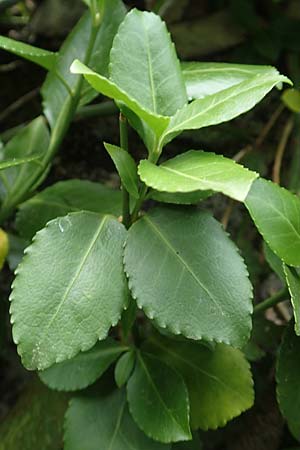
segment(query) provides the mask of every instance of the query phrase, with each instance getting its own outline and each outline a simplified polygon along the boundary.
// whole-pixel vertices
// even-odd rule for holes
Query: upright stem
[[[122,221],[126,228],[129,228],[131,223],[130,210],[130,197],[128,192],[123,184],[122,185],[123,204]],[[120,141],[120,145],[122,149],[128,152],[128,135],[127,120],[124,115],[120,112],[119,119]]]
[[[283,288],[276,293],[270,297],[259,303],[254,307],[254,312],[253,310],[254,315],[274,306],[284,300],[288,294],[288,292],[287,288]]]

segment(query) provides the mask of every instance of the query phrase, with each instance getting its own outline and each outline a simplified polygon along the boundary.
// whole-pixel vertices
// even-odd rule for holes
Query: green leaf
[[[182,377],[170,367],[155,357],[144,353],[138,352],[135,369],[127,385],[127,395],[130,411],[135,421],[144,432],[148,436],[156,440],[166,443],[192,439],[189,424],[189,400],[187,390]]]
[[[41,158],[41,154],[33,154],[33,155],[23,158],[16,158],[8,159],[0,161],[0,170],[3,170],[8,168],[18,166],[27,163],[31,162],[35,162],[39,159]]]
[[[125,250],[124,261],[132,296],[136,299],[138,307],[143,309],[146,315],[159,326],[175,334],[181,334],[191,339],[222,342],[242,347],[248,339],[251,327],[252,291],[245,265],[237,250],[217,221],[207,213],[190,208],[163,207],[152,210],[133,225],[129,230]]]
[[[128,152],[117,146],[105,143],[104,145],[106,149],[113,161],[115,165],[121,179],[122,183],[126,189],[133,197],[137,199],[139,198],[138,183],[137,168],[134,160]]]
[[[271,268],[283,283],[285,283],[286,282],[285,275],[283,267],[283,263],[281,259],[272,251],[268,245],[264,242],[263,245],[264,252],[265,258],[267,262]]]
[[[183,376],[188,389],[191,406],[191,424],[194,429],[200,428],[204,430],[217,428],[224,425],[229,421],[251,407],[254,401],[253,383],[249,365],[241,351],[222,344],[217,344],[214,351],[203,345],[187,341],[172,340],[155,334],[146,346],[146,350],[161,358]]]
[[[291,111],[296,113],[300,113],[300,91],[295,89],[286,89],[283,93],[281,98],[283,102]]]
[[[33,164],[32,156],[39,155],[41,160],[47,150],[49,142],[49,133],[45,121],[42,117],[38,117],[27,126],[21,129],[6,145],[2,151],[2,160],[23,160],[24,164],[14,167],[9,167],[0,171],[0,181],[1,179],[0,195],[3,200],[2,208],[4,208],[13,201],[14,197],[19,195],[21,191],[29,193],[31,190],[32,179],[36,174],[40,172],[41,168],[37,161]],[[29,158],[27,163],[24,161]]]
[[[74,357],[81,351],[89,350],[97,341],[105,339],[112,325],[116,325],[127,302],[127,289],[122,266],[122,255],[126,231],[125,227],[111,216],[102,216],[88,212],[78,212],[48,222],[47,226],[36,234],[32,244],[25,251],[25,257],[17,269],[11,296],[11,322],[13,326],[13,336],[24,365],[29,370],[35,369],[44,370],[52,365]]]
[[[133,9],[125,18],[114,40],[110,56],[110,78],[119,88],[125,92],[141,106],[155,114],[165,116],[171,116],[187,103],[187,95],[178,59],[176,53],[165,24],[158,15],[151,12],[144,12]]]
[[[94,89],[102,94],[115,100],[116,101],[122,102],[142,119],[155,131],[156,135],[160,136],[166,128],[170,120],[168,117],[161,116],[147,109],[137,102],[134,98],[129,96],[125,91],[120,88],[114,83],[108,79],[93,71],[79,61],[79,60],[75,60],[72,65],[71,68],[72,73],[83,74],[85,78],[91,85]]]
[[[41,66],[47,70],[51,71],[54,67],[57,59],[57,54],[43,49],[38,48],[16,40],[8,38],[9,37],[0,36],[0,48],[30,61],[36,64]]]
[[[31,239],[37,231],[43,228],[49,220],[65,215],[71,212],[78,212],[82,210],[90,211],[105,214],[111,214],[117,216],[121,216],[122,206],[122,196],[120,191],[114,190],[102,184],[83,180],[78,180],[74,179],[56,183],[33,197],[21,205],[17,214],[16,227],[20,234],[27,239]]]
[[[22,260],[25,248],[29,245],[29,242],[22,238],[18,236],[12,234],[8,234],[9,240],[9,253],[7,257],[7,261],[10,269],[13,273],[14,272],[16,268],[21,261]]]
[[[281,82],[291,83],[287,78],[278,73],[273,75],[268,74],[264,75],[257,75],[250,79],[216,93],[194,101],[181,109],[173,116],[161,139],[162,144],[172,140],[172,135],[185,130],[196,129],[225,122],[230,120],[251,109],[275,86]]]
[[[150,190],[149,198],[150,198],[159,202],[166,203],[174,204],[189,205],[195,204],[200,202],[206,199],[212,195],[212,191],[196,191],[185,193],[178,192],[174,193],[162,192],[154,190]]]
[[[72,107],[73,98],[70,92],[74,93],[80,82],[79,78],[70,73],[70,66],[76,57],[86,62],[87,59],[90,36],[92,28],[91,17],[90,13],[86,12],[68,36],[61,48],[58,55],[55,71],[60,74],[60,78],[53,72],[49,73],[42,89],[43,102],[45,114],[52,128],[61,120],[67,110]],[[125,14],[125,8],[121,0],[111,0],[107,3],[101,23],[98,27],[96,39],[88,62],[92,68],[104,75],[108,75],[109,54],[112,44],[113,39]],[[81,89],[81,104],[86,104],[98,95],[86,82]],[[61,82],[61,77],[65,83]]]
[[[212,62],[208,63],[204,62],[185,62],[181,64],[182,71],[186,86],[189,99],[196,99],[203,98],[209,95],[215,94],[219,92],[239,84],[252,78],[257,75],[278,75],[277,71],[274,67],[261,65],[255,65],[237,64]]]
[[[295,322],[295,332],[297,336],[300,336],[300,277],[298,273],[295,268],[286,266],[288,265],[283,264],[283,268],[286,280],[291,298],[291,302],[293,307]]]
[[[125,384],[126,384],[133,370],[135,362],[136,356],[135,352],[133,351],[129,351],[122,355],[122,356],[118,361],[115,368],[115,380],[118,387],[120,388]]]
[[[0,431],[0,450],[57,450],[63,448],[63,419],[68,403],[68,399],[66,395],[52,391],[45,387],[42,383],[36,380],[32,383],[27,383],[19,394],[17,403],[11,408],[8,415],[1,420]]]
[[[52,389],[60,391],[74,391],[85,388],[95,382],[119,356],[127,348],[120,345],[111,338],[107,338],[105,341],[99,342],[91,349],[89,351],[80,353],[72,359],[56,364],[46,370],[39,372],[39,376],[46,385]]]
[[[139,430],[130,416],[126,402],[125,392],[122,390],[116,390],[108,395],[102,396],[80,397],[71,400],[69,408],[66,415],[65,428],[65,450],[153,450],[170,450],[170,446],[158,443],[146,437],[144,433]]]
[[[185,193],[200,190],[211,190],[222,193],[240,201],[244,201],[248,193],[253,182],[258,176],[255,172],[250,171],[232,160],[217,154],[194,150],[191,150],[157,166],[146,160],[141,161],[138,168],[138,172],[141,179],[146,185],[158,191],[162,191],[172,193]]]
[[[287,264],[293,266],[300,266],[300,202],[299,198],[287,190],[269,181],[259,178],[253,183],[245,202],[245,204],[258,230],[274,253]]]
[[[193,441],[183,442],[177,443],[172,445],[172,450],[203,450],[203,447],[198,435],[199,434],[195,434],[193,437]]]
[[[277,366],[276,378],[277,382],[277,398],[281,412],[287,421],[288,427],[295,438],[300,442],[300,380],[299,376],[300,366],[299,354],[300,350],[300,338],[295,335],[292,325],[286,329],[279,352]]]

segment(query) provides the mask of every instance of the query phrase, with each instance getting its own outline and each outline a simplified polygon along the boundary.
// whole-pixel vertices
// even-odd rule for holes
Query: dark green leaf
[[[281,345],[278,358],[276,378],[277,380],[277,398],[281,412],[287,421],[290,431],[299,442],[300,440],[300,380],[299,376],[300,366],[300,361],[299,357],[300,349],[300,338],[295,335],[293,328],[293,326],[289,326],[286,331]]]
[[[74,357],[81,351],[89,350],[98,340],[102,340],[106,337],[111,326],[116,325],[127,302],[127,288],[124,277],[122,262],[123,247],[126,234],[125,227],[111,216],[102,216],[88,212],[78,212],[50,221],[46,227],[36,234],[31,246],[25,250],[25,257],[17,269],[11,296],[11,321],[13,325],[13,337],[26,368],[44,370],[52,365]]]
[[[41,66],[50,71],[54,68],[57,58],[57,54],[43,49],[38,48],[16,40],[8,38],[9,37],[0,36],[0,48],[10,52],[14,54],[30,61]]]
[[[95,382],[119,356],[122,352],[126,351],[126,347],[120,345],[111,338],[107,338],[105,341],[99,342],[91,349],[89,351],[80,353],[78,355],[71,359],[55,365],[44,371],[38,372],[41,379],[46,385],[52,389],[60,391],[74,391],[85,388]]]
[[[146,315],[160,326],[175,334],[181,334],[192,339],[214,340],[242,347],[248,339],[251,327],[252,291],[245,265],[236,248],[218,223],[207,213],[190,208],[166,208],[157,208],[144,216],[130,228],[126,244],[124,261],[131,291],[139,307],[143,309]]]
[[[49,133],[44,120],[42,117],[38,117],[27,126],[21,129],[6,145],[2,151],[2,159],[6,160],[23,159],[30,158],[35,154],[41,155],[41,160],[47,150],[49,142]],[[14,197],[19,195],[20,191],[31,191],[32,180],[37,173],[41,170],[40,164],[36,162],[25,163],[19,166],[7,168],[0,171],[1,189],[1,196],[4,200],[3,207],[13,202]]]
[[[66,415],[65,430],[65,450],[170,450],[170,446],[158,443],[146,437],[144,433],[140,431],[133,421],[129,413],[126,403],[125,391],[115,390],[114,392],[102,397],[98,396],[76,398],[71,400],[69,408]]]
[[[145,434],[154,439],[166,443],[192,439],[189,426],[189,400],[187,390],[182,377],[166,364],[158,359],[150,355],[142,353],[138,353],[134,372],[127,385],[127,394],[130,411],[135,421]]]
[[[172,450],[203,450],[203,447],[198,435],[199,434],[195,434],[193,437],[193,441],[183,442],[182,442],[175,444],[172,445]]]
[[[121,25],[113,43],[110,59],[110,78],[120,89],[124,91],[140,105],[155,114],[165,116],[171,116],[187,103],[187,95],[178,59],[173,45],[165,25],[158,15],[150,12],[143,12],[135,9],[129,12]]]
[[[112,145],[105,143],[104,145],[106,149],[113,161],[116,167],[122,182],[122,183],[126,189],[133,197],[137,199],[139,198],[137,168],[135,162],[129,153],[118,146]]]
[[[146,160],[141,161],[138,168],[138,172],[141,179],[146,185],[158,191],[162,191],[172,193],[185,193],[200,190],[212,190],[217,192],[221,192],[239,201],[244,201],[248,193],[253,182],[258,176],[255,172],[250,171],[232,160],[221,155],[195,150],[191,150],[166,162],[159,166],[157,166]]]
[[[293,266],[300,266],[300,202],[299,198],[287,190],[271,182],[260,178],[253,183],[245,202],[245,204],[256,226],[269,246],[275,254],[287,264]]]
[[[292,267],[288,267],[284,263],[283,268],[286,280],[291,298],[291,302],[293,307],[295,322],[295,333],[300,337],[300,278],[299,274],[296,269]]]
[[[295,89],[289,89],[285,90],[282,96],[282,100],[283,102],[291,111],[296,113],[300,113],[300,91]]]
[[[281,259],[272,251],[268,245],[264,242],[263,245],[264,253],[266,260],[271,268],[283,283],[287,282],[286,281],[285,278],[285,274],[283,268],[283,263]]]
[[[111,214],[117,216],[121,215],[122,207],[122,196],[120,191],[114,190],[102,184],[83,180],[78,180],[75,179],[59,182],[39,193],[21,205],[17,214],[16,226],[21,235],[30,240],[36,232],[44,227],[48,221],[57,217],[65,215],[71,212],[76,212],[84,210],[106,214]]]
[[[122,356],[118,361],[115,368],[115,380],[118,387],[121,388],[128,380],[133,370],[136,356],[134,351],[129,351],[122,355]]]
[[[191,424],[193,428],[214,429],[224,425],[230,420],[250,408],[253,404],[254,398],[253,383],[249,365],[241,351],[222,344],[217,344],[213,351],[206,346],[187,341],[176,341],[155,334],[147,345],[146,349],[165,361],[182,375],[188,388],[191,407]]]

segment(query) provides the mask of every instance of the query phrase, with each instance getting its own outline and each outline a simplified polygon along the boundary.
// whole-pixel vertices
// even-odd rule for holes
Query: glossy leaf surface
[[[278,358],[276,378],[277,380],[277,398],[281,412],[284,417],[287,421],[290,431],[299,442],[300,440],[300,380],[299,376],[300,366],[299,354],[300,350],[300,338],[295,335],[293,328],[293,326],[289,326],[284,335],[280,349]]]
[[[290,82],[287,78],[277,73],[273,75],[258,75],[250,79],[216,93],[194,101],[181,109],[172,118],[163,138],[165,142],[170,140],[171,134],[191,129],[196,129],[225,122],[230,120],[251,109],[275,86],[281,82]]]
[[[221,192],[237,200],[244,201],[248,193],[253,182],[258,176],[255,172],[250,171],[232,160],[216,154],[201,151],[191,150],[166,162],[159,166],[157,166],[146,160],[141,161],[138,170],[139,175],[142,181],[147,185],[158,191],[163,191],[171,193],[179,192],[184,193],[200,190],[212,190],[217,192]]]
[[[139,103],[135,98],[130,96],[129,94],[107,78],[93,71],[79,61],[79,60],[75,60],[71,67],[72,73],[79,74],[83,74],[86,79],[96,91],[119,102],[122,102],[142,119],[159,135],[165,130],[168,125],[170,119],[167,117],[161,116],[149,110]]]
[[[105,341],[99,342],[91,349],[86,352],[82,352],[73,358],[69,360],[54,365],[44,371],[39,372],[39,376],[43,382],[45,384],[52,389],[60,391],[74,391],[85,388],[95,382],[119,356],[126,349],[111,338],[107,338]]]
[[[25,368],[43,370],[54,364],[70,359],[80,352],[88,350],[99,340],[105,339],[111,326],[116,325],[127,302],[127,288],[124,277],[122,263],[122,251],[126,233],[125,227],[111,216],[101,216],[87,211],[68,215],[49,222],[46,227],[36,234],[31,246],[26,249],[22,263],[18,266],[11,296],[11,321],[13,325],[13,336]]]
[[[183,62],[181,66],[189,98],[196,99],[203,98],[234,86],[240,83],[248,80],[257,75],[277,75],[277,71],[274,67],[261,65],[231,64],[233,63],[203,62]]]
[[[191,424],[193,428],[210,429],[215,429],[226,424],[230,420],[250,408],[253,404],[254,398],[253,383],[249,365],[241,351],[219,343],[213,351],[204,345],[187,341],[178,341],[155,335],[146,346],[146,349],[165,361],[179,372],[183,377],[188,388],[191,407]]]
[[[192,439],[189,427],[189,404],[188,393],[182,377],[166,364],[158,359],[150,355],[142,353],[138,353],[135,369],[127,385],[127,394],[130,411],[135,421],[145,434],[154,439],[166,443]]]
[[[85,180],[78,180],[74,179],[56,183],[25,202],[19,207],[16,224],[18,230],[21,235],[28,239],[32,238],[36,232],[43,228],[49,220],[65,215],[71,212],[78,212],[83,210],[118,216],[121,215],[122,207],[122,197],[121,192],[110,188],[99,183],[92,182]]]
[[[288,267],[287,265],[283,265],[284,272],[285,274],[286,280],[291,298],[291,302],[293,307],[295,322],[295,333],[300,337],[300,278],[299,274],[296,269],[292,267]]]
[[[266,242],[276,255],[280,257],[286,264],[293,266],[300,266],[300,199],[289,191],[269,181],[260,178],[253,183],[245,202],[245,204],[256,226]]]
[[[166,203],[174,204],[189,205],[195,204],[204,200],[211,196],[213,194],[212,191],[194,191],[186,193],[179,192],[173,193],[163,192],[155,190],[151,190],[149,194],[150,198],[159,202]]]
[[[105,143],[107,144],[104,144],[106,149],[113,161],[115,165],[121,179],[122,183],[126,189],[136,200],[139,196],[138,187],[138,183],[137,168],[135,162],[132,157],[128,152],[117,146]]]
[[[171,116],[187,103],[187,95],[178,59],[165,24],[158,15],[150,12],[143,12],[136,9],[129,12],[121,25],[113,43],[110,58],[110,79],[138,103],[148,110],[159,115]]]
[[[153,450],[170,450],[170,446],[158,443],[146,437],[144,433],[138,429],[129,413],[126,401],[125,391],[115,390],[114,392],[102,397],[101,396],[83,397],[72,399],[66,415],[65,430],[65,450]]]
[[[251,327],[250,314],[252,310],[251,298],[252,291],[245,265],[237,250],[217,221],[208,214],[191,208],[170,208],[156,208],[145,215],[129,229],[125,250],[124,262],[132,295],[148,317],[153,320],[160,326],[175,334],[181,334],[192,339],[214,340],[242,347],[248,339]]]
[[[4,36],[0,36],[0,48],[30,61],[48,70],[52,70],[56,62],[57,54],[37,47],[32,46],[26,43],[15,40]]]

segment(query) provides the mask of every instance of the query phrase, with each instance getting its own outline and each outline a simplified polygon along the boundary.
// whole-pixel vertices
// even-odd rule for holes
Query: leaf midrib
[[[187,271],[194,279],[199,286],[206,292],[222,315],[224,314],[221,306],[214,298],[212,294],[208,289],[206,286],[204,286],[192,269],[188,264],[176,251],[172,246],[172,245],[157,227],[150,219],[149,216],[144,216],[143,220],[144,219],[156,233],[159,237],[171,251],[184,267]]]
[[[58,306],[54,314],[45,328],[43,335],[36,346],[39,347],[43,342],[47,335],[47,333],[60,311],[66,300],[71,290],[79,276],[89,255],[99,236],[104,226],[108,216],[104,216],[99,225],[91,240],[91,242],[80,263],[77,270],[74,275],[66,289],[61,301],[60,301]]]

